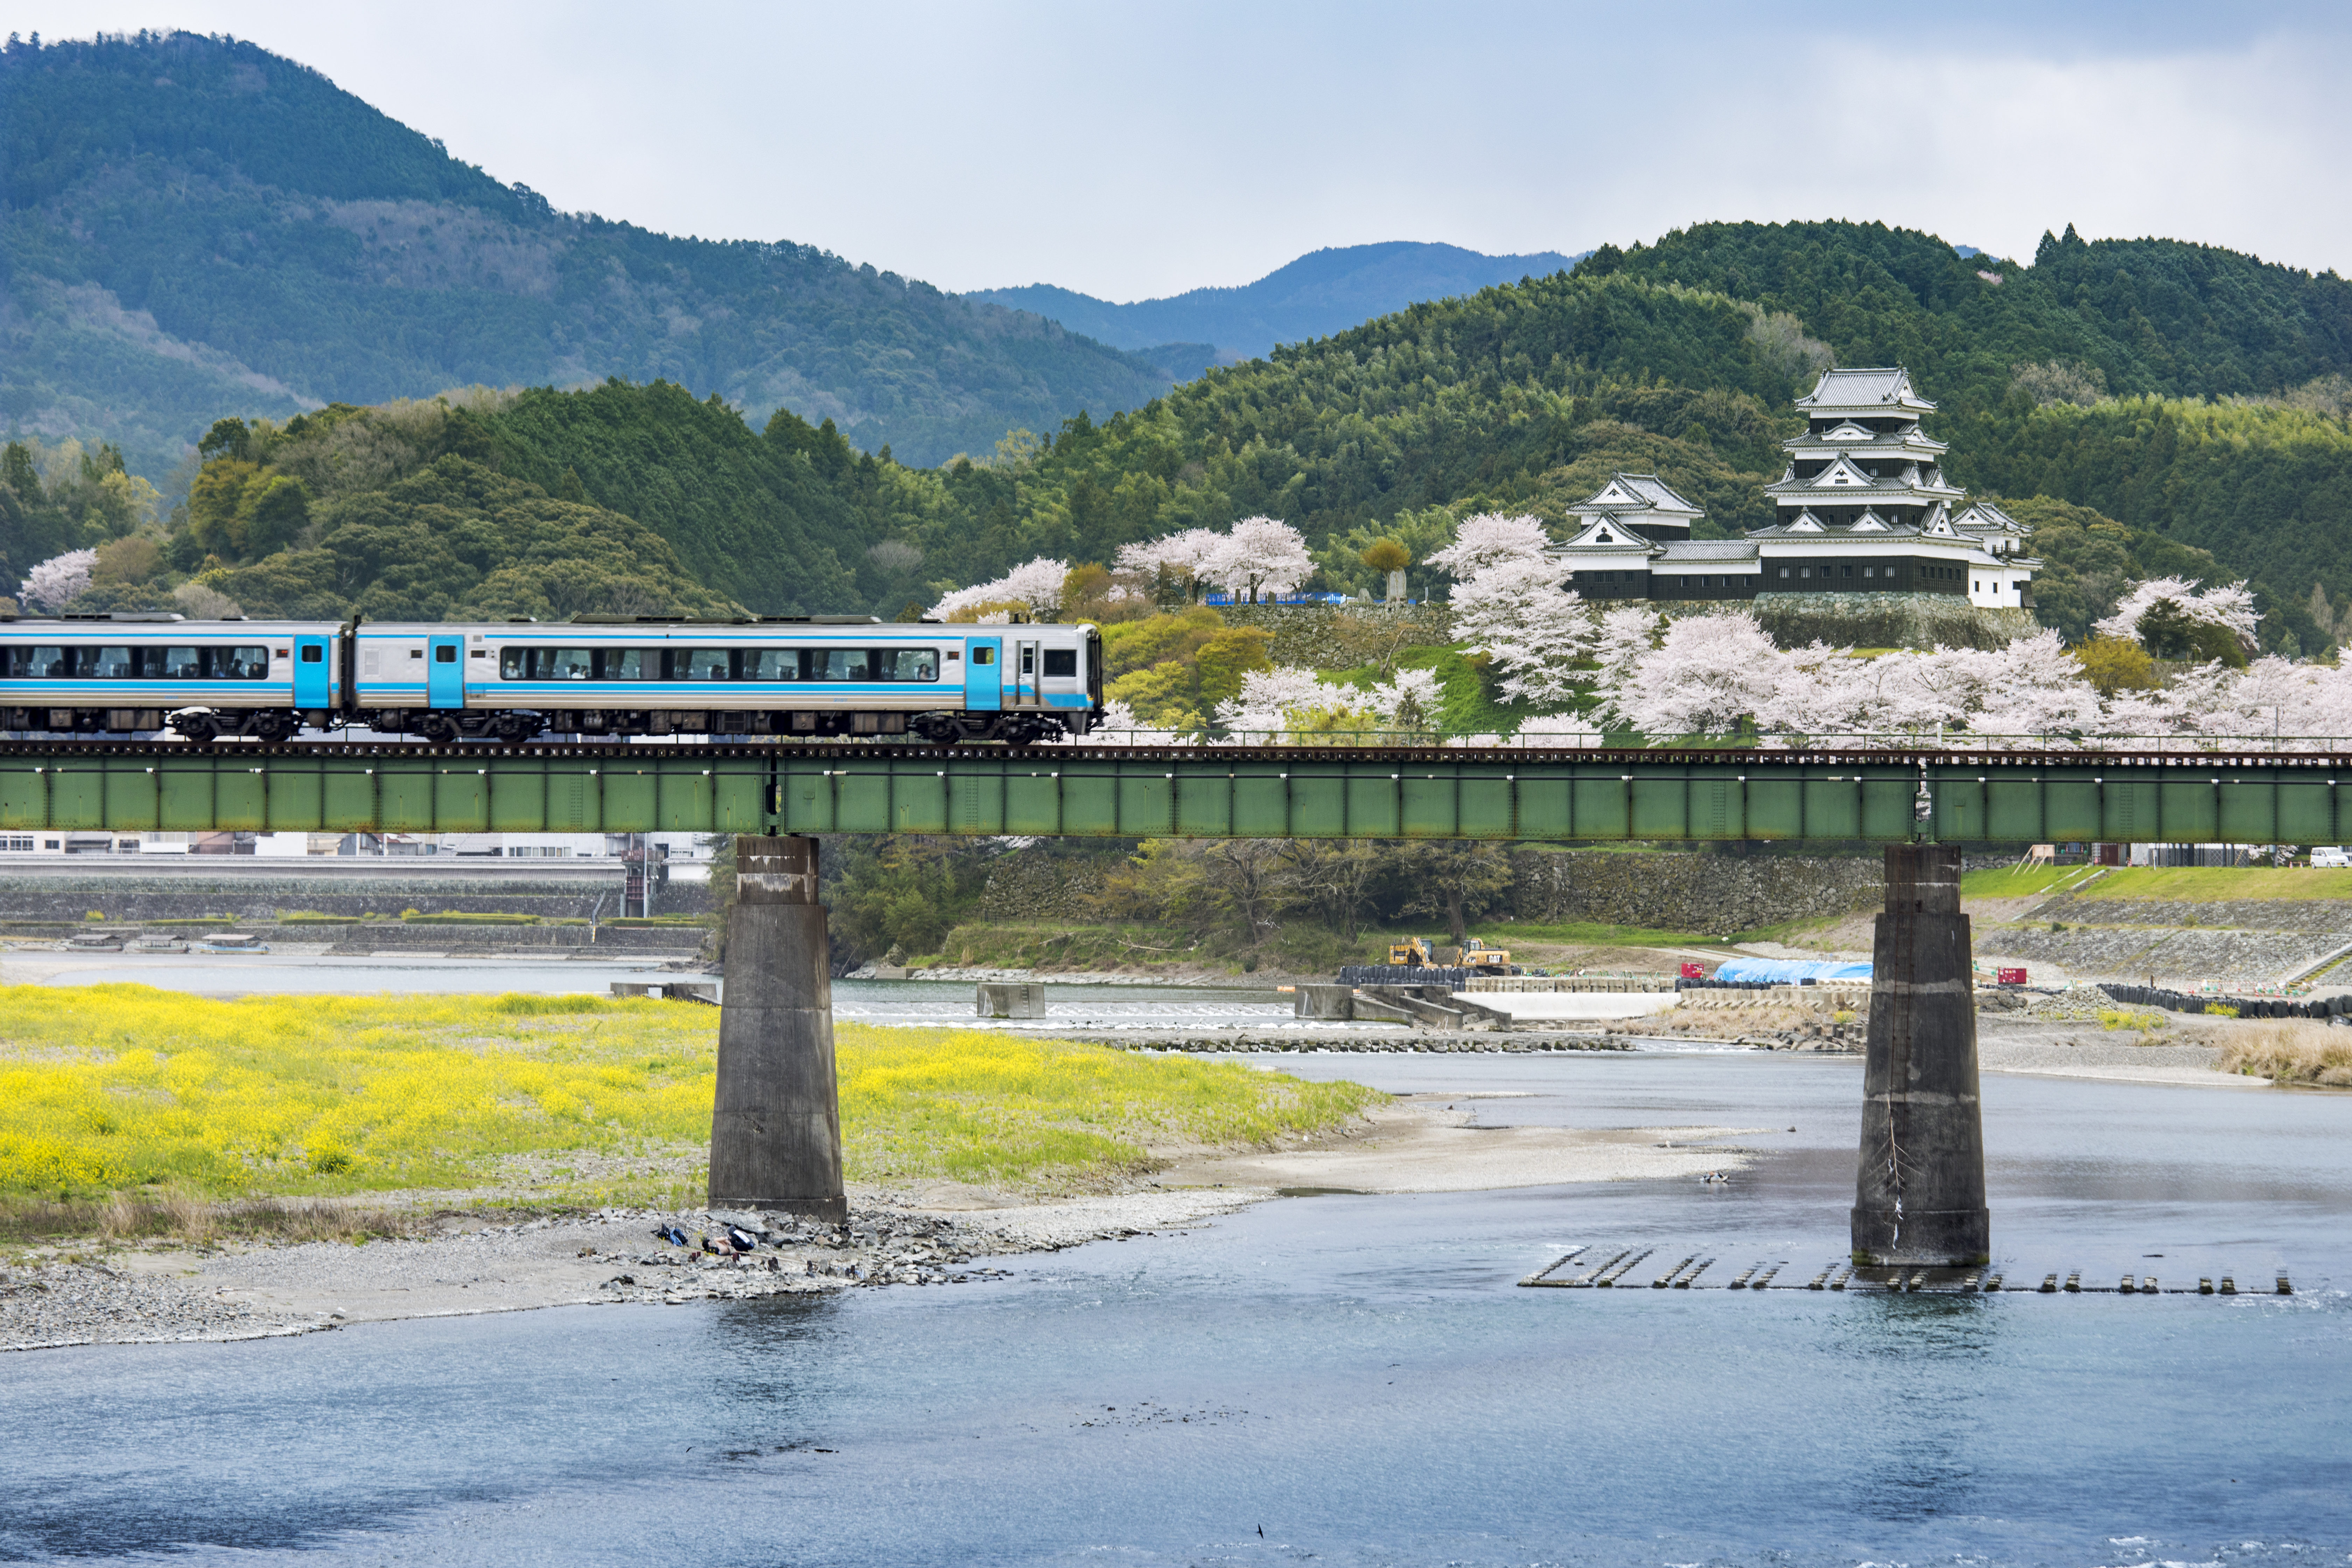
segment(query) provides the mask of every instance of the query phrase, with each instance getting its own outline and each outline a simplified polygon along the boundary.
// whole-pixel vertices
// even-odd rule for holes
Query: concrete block
[[[1045,987],[1042,983],[980,983],[976,992],[976,1016],[982,1017],[1035,1018],[1045,1016]]]
[[[1294,999],[1294,1016],[1300,1019],[1350,1020],[1353,1016],[1354,988],[1347,985],[1322,984],[1302,984],[1296,986]]]

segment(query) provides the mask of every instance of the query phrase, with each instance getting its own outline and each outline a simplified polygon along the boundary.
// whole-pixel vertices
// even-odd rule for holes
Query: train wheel
[[[505,715],[494,722],[493,729],[498,740],[509,744],[521,744],[532,740],[539,732],[540,727],[536,722],[520,715]]]
[[[208,714],[194,714],[174,718],[171,722],[171,728],[185,741],[196,745],[210,745],[219,737],[219,727],[213,716]]]
[[[263,712],[251,721],[251,731],[266,743],[277,743],[287,740],[294,731],[296,726],[287,715],[274,712]]]

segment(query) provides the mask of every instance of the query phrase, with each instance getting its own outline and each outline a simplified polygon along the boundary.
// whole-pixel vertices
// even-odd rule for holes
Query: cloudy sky
[[[2352,7],[2326,5],[1972,4],[1964,17],[1864,5],[1822,8],[1818,24],[1767,5],[1276,4],[769,5],[318,0],[14,0],[6,26],[55,37],[159,26],[235,34],[307,64],[503,180],[526,182],[560,205],[699,237],[790,238],[958,289],[1046,281],[1122,300],[1250,279],[1315,247],[1405,237],[1506,253],[1630,243],[1696,220],[1825,217],[1884,220],[2025,259],[2043,229],[2073,222],[2087,237],[2163,235],[2229,246],[2299,266],[2352,273],[2351,122],[2337,100],[2352,71]]]

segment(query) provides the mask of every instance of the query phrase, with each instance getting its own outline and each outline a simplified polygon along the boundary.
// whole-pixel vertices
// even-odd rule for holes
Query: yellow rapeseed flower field
[[[630,1160],[675,1162],[708,1145],[719,1012],[678,1003],[572,996],[280,996],[217,1001],[119,984],[89,987],[0,986],[0,1199],[53,1199],[162,1187],[222,1198],[482,1186],[508,1157],[595,1158],[605,1173],[578,1196],[630,1196]],[[1356,1084],[1316,1084],[1244,1068],[981,1031],[882,1029],[845,1023],[836,1027],[846,1166],[852,1182],[928,1176],[1036,1187],[1095,1179],[1141,1167],[1148,1142],[1244,1146],[1340,1122],[1381,1096]]]

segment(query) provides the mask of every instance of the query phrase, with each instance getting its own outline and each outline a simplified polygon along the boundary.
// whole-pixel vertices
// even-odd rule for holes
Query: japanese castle
[[[1776,594],[1947,594],[1982,607],[2032,608],[2033,569],[2041,563],[2022,552],[2029,530],[1988,502],[1963,506],[1966,492],[1946,481],[1940,462],[1948,447],[1921,430],[1921,419],[1937,406],[1915,393],[1905,368],[1830,369],[1797,405],[1808,416],[1807,431],[1783,443],[1790,460],[1780,479],[1764,488],[1778,508],[1775,523],[1734,541],[1693,540],[1690,528],[1705,513],[1653,475],[1617,474],[1595,495],[1570,510],[1582,523],[1578,536],[1551,553],[1572,570],[1569,583],[1586,599],[1748,600]]]

